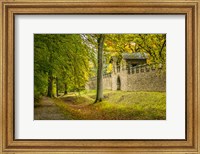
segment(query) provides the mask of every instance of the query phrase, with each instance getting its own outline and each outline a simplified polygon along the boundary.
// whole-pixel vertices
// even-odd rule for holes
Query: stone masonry
[[[162,66],[160,64],[157,68],[155,64],[150,65],[146,64],[143,59],[140,58],[142,62],[138,62],[138,57],[137,60],[136,64],[135,64],[133,59],[122,59],[120,63],[120,65],[116,60],[111,62],[113,62],[113,68],[112,73],[108,74],[105,74],[103,78],[103,88],[106,89],[112,90],[133,91],[159,91],[163,92],[166,91],[166,72],[162,70]],[[86,86],[86,89],[96,89],[96,82],[97,82],[96,78],[91,78],[88,82]]]

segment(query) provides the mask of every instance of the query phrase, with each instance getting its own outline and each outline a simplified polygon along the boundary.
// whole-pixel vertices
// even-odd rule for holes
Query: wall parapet
[[[127,68],[128,72],[128,74],[143,73],[152,71],[156,71],[156,69],[161,70],[162,68],[162,64],[153,64],[147,65],[149,64],[144,64],[142,65],[138,65],[133,67],[131,66]],[[158,65],[158,67],[155,66]]]
[[[103,76],[103,88],[106,89],[118,90],[127,91],[166,91],[166,72],[161,70],[163,70],[162,64],[155,63],[153,64],[145,64],[134,66],[129,66],[119,67],[111,73],[105,74]],[[97,77],[94,77],[89,80],[87,85],[87,89],[95,89],[96,87]]]
[[[133,66],[127,66],[129,65],[123,66],[121,67],[120,65],[116,66],[116,72],[114,67],[114,71],[112,72],[117,73],[118,73],[122,72],[127,71],[128,74],[141,73],[152,71],[155,71],[157,69],[161,70],[163,68],[161,63],[155,63],[151,64],[145,64]]]

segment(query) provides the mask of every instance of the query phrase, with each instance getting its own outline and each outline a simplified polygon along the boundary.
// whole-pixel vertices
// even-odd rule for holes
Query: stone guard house
[[[105,74],[103,78],[103,88],[106,89],[112,90],[133,91],[166,91],[166,73],[162,70],[162,66],[156,67],[155,65],[157,64],[148,65],[147,63],[148,55],[145,53],[135,52],[137,53],[126,53],[122,54],[122,58],[120,59],[116,57],[112,57],[111,61],[110,61],[113,65],[113,69],[111,74]],[[88,82],[86,86],[86,89],[96,89],[96,78],[91,78]]]

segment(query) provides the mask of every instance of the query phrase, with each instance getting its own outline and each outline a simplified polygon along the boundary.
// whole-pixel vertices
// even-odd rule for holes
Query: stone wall
[[[145,69],[147,68],[140,68],[138,69],[139,73],[132,73],[128,75],[127,79],[129,82],[129,84],[127,84],[127,91],[166,91],[166,73],[163,73],[161,69],[155,69],[151,67],[152,68]]]
[[[145,64],[145,65],[138,66],[126,68],[126,69],[122,67],[119,69],[116,68],[111,75],[104,76],[103,81],[103,85],[104,89],[108,89],[117,90],[120,86],[120,90],[125,91],[166,91],[166,73],[162,71],[162,69],[161,68],[157,68],[153,65],[150,66]],[[86,87],[86,89],[96,89],[96,78],[93,78],[93,79],[89,81]]]
[[[103,76],[103,89],[112,90],[112,81],[111,74],[107,74]],[[89,82],[86,84],[85,88],[88,90],[92,89],[96,89],[97,85],[97,78],[95,77],[93,78],[91,78]]]
[[[109,75],[105,76],[104,75],[103,82],[103,89],[112,90],[112,78],[110,73]]]
[[[97,83],[96,85],[97,81],[96,78],[92,78],[86,83],[85,88],[87,90],[92,90],[96,89],[97,85]]]
[[[161,68],[157,68],[153,65],[149,66],[150,65],[140,65],[142,66],[131,67],[127,69],[118,71],[119,72],[112,73],[112,83],[113,85],[112,90],[116,90],[117,82],[117,78],[120,78],[121,84],[121,90],[124,91],[166,91],[166,74]]]
[[[120,81],[120,90],[125,91],[127,91],[127,71],[123,70],[125,71],[120,70],[120,72],[114,73],[112,73],[112,90],[117,90],[118,81]]]

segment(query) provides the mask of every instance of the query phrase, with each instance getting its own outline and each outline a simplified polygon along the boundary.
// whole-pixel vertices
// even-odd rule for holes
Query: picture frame
[[[199,6],[200,2],[199,0],[191,0],[187,1],[177,0],[172,1],[164,0],[148,0],[144,1],[130,0],[120,1],[122,0],[92,1],[87,0],[81,1],[52,0],[54,1],[39,0],[35,1],[31,0],[17,0],[13,1],[9,0],[4,0],[0,2],[0,7],[2,10],[0,21],[2,23],[0,29],[1,38],[0,47],[0,58],[1,56],[0,71],[0,96],[1,100],[0,105],[0,132],[1,144],[0,149],[1,153],[84,153],[200,153],[199,148],[200,150],[200,123],[199,119],[200,115],[199,94],[200,83],[199,78],[200,56],[199,52],[200,36],[199,18],[200,14]],[[164,15],[170,14],[171,15],[183,14],[186,18],[186,68],[186,120],[186,140],[176,139],[171,140],[169,139],[153,140],[149,139],[145,140],[140,139],[134,140],[125,140],[121,139],[115,140],[81,140],[77,139],[71,140],[46,139],[42,140],[30,139],[14,139],[15,121],[15,100],[15,80],[15,68],[14,64],[15,50],[15,44],[14,35],[15,31],[14,26],[15,22],[14,17],[18,14],[43,14],[47,15],[58,14],[147,14],[145,15],[151,14],[155,15],[159,14]]]

